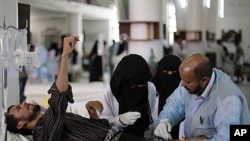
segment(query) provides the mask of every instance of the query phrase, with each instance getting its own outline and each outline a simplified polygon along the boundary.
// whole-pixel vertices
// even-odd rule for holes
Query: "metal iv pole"
[[[29,52],[27,48],[28,48],[27,41],[27,33],[28,21],[26,21],[26,25],[25,29],[18,29],[14,26],[10,26],[6,27],[5,22],[5,17],[4,20],[3,26],[4,27],[0,26],[0,61],[1,67],[0,65],[1,70],[2,80],[2,91],[1,89],[2,97],[2,130],[2,141],[7,141],[7,118],[6,120],[7,114],[7,101],[8,89],[8,85],[7,81],[8,77],[7,71],[10,66],[15,67],[18,71],[22,71],[23,66],[34,66],[38,67],[39,61],[38,53],[34,52]],[[11,37],[11,33],[7,30],[11,28],[15,30],[15,34],[14,38]],[[10,40],[13,39],[14,41],[14,45],[11,45],[11,44]]]

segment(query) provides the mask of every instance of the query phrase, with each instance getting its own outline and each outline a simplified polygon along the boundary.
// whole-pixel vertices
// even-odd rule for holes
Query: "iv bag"
[[[26,52],[27,50],[28,52],[27,45],[27,30],[25,29],[20,29],[15,31],[15,36],[14,40],[15,40],[14,50],[16,50],[20,49]]]
[[[38,52],[24,52],[23,50],[19,49],[17,49],[14,54],[14,66],[17,70],[22,71],[22,67],[25,66],[32,66],[39,67],[39,56]]]
[[[10,62],[9,63],[10,57],[10,33],[8,31],[4,30],[0,30],[0,61],[1,65],[3,68],[7,68],[8,67]]]

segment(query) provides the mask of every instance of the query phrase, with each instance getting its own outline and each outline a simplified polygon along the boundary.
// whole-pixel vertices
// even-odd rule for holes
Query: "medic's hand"
[[[126,113],[119,115],[119,119],[122,124],[129,125],[133,125],[136,121],[137,119],[141,117],[141,114],[138,112],[126,112]]]
[[[103,106],[101,102],[97,100],[95,101],[91,101],[87,102],[85,106],[89,114],[90,118],[97,119],[99,119],[99,113],[103,111]]]
[[[165,140],[172,140],[172,137],[170,133],[172,128],[171,125],[167,119],[163,119],[165,120],[160,121],[159,125],[157,126],[154,132],[155,136],[162,138]]]

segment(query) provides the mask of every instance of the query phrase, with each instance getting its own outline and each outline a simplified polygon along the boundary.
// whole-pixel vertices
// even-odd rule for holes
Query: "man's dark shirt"
[[[34,141],[103,141],[107,134],[109,129],[111,128],[107,120],[103,119],[98,120],[90,119],[71,113],[66,113],[66,109],[68,105],[68,102],[73,102],[72,90],[70,85],[66,92],[62,93],[58,93],[58,91],[54,83],[48,92],[51,96],[48,102],[50,106],[39,120],[36,125],[33,131],[33,135]]]

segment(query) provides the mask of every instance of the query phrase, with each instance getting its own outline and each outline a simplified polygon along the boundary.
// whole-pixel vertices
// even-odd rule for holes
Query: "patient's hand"
[[[95,101],[91,101],[87,102],[87,104],[85,106],[89,114],[90,118],[95,119],[99,119],[99,113],[102,112],[103,108],[103,106],[101,102],[97,100]]]

